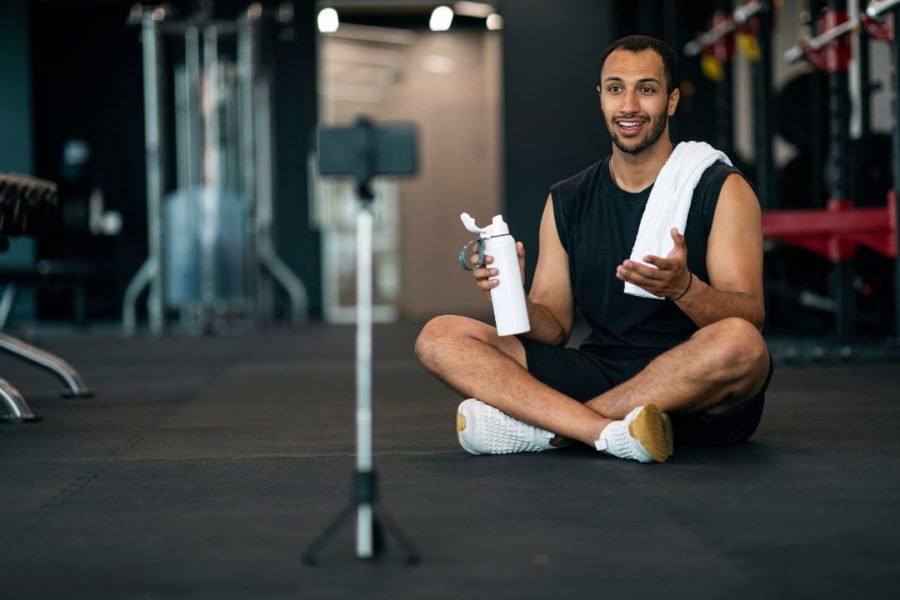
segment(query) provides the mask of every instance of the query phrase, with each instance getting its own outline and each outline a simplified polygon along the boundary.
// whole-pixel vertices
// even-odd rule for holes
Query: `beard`
[[[641,140],[636,141],[631,145],[626,145],[626,142],[621,139],[616,132],[615,123],[611,121],[607,121],[607,128],[611,138],[616,147],[623,152],[630,154],[637,154],[647,149],[658,141],[666,127],[668,120],[668,114],[664,111],[660,117],[650,119],[647,135]]]

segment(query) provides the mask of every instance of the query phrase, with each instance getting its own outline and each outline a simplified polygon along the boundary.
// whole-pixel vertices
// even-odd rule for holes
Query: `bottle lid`
[[[509,234],[509,229],[507,223],[503,219],[502,215],[497,215],[493,217],[492,223],[490,227],[491,231],[491,235],[488,237],[491,237]]]
[[[462,222],[468,231],[475,233],[479,233],[482,239],[509,234],[509,229],[507,224],[503,219],[502,215],[497,215],[493,217],[491,225],[481,228],[476,225],[474,218],[467,213],[462,213],[460,217]]]

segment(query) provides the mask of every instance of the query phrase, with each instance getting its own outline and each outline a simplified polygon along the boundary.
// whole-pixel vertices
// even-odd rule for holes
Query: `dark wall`
[[[0,75],[0,132],[0,171],[15,171],[30,172],[32,165],[31,105],[29,35],[27,24],[27,13],[25,0],[8,0],[0,3]]]
[[[276,168],[276,223],[275,232],[279,254],[303,281],[307,288],[312,314],[321,315],[321,253],[319,231],[311,229],[309,187],[307,161],[317,120],[317,50],[316,11],[314,2],[295,2],[296,36],[290,40],[280,40],[274,46],[275,107],[274,112],[277,163]]]
[[[34,136],[35,169],[38,176],[61,181],[61,158],[64,141],[75,138],[87,141],[92,152],[91,182],[103,191],[106,209],[120,212],[123,218],[122,235],[107,238],[71,235],[66,229],[39,243],[40,258],[85,260],[95,268],[97,275],[89,282],[86,311],[89,317],[117,318],[125,286],[147,256],[141,51],[138,30],[125,24],[128,6],[121,2],[88,2],[82,3],[41,1],[30,3],[31,49],[33,60]],[[67,318],[71,311],[69,290],[44,288],[41,293],[40,314],[41,318]],[[64,184],[61,188],[62,201],[75,201]]]
[[[25,0],[6,0],[0,3],[0,172],[16,171],[26,173],[33,173],[32,104],[28,22]],[[8,269],[14,271],[31,269],[35,260],[35,241],[31,238],[13,238],[7,251],[0,253],[0,271]],[[18,293],[11,319],[33,319],[35,312],[35,294],[27,289]]]
[[[603,51],[614,38],[613,2],[593,0],[567,0],[563,2],[548,2],[544,0],[515,0],[504,5],[504,103],[505,213],[514,236],[525,243],[529,282],[536,263],[539,221],[550,185],[587,167],[607,154],[611,143],[603,123],[596,89],[599,59]]]

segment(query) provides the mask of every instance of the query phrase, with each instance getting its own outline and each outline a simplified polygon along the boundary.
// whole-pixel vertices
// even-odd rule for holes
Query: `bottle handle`
[[[471,271],[484,266],[485,262],[484,244],[483,239],[477,238],[470,241],[464,245],[459,254],[459,261],[460,265],[464,270]],[[470,266],[466,259],[466,256],[473,243],[478,245],[478,261],[474,266]]]

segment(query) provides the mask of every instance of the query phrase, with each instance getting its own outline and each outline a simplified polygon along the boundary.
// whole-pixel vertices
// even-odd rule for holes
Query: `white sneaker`
[[[665,462],[673,453],[673,436],[670,418],[653,405],[647,405],[633,409],[623,420],[611,422],[602,432],[600,436],[595,442],[596,449],[620,458],[636,460],[643,463],[656,462]]]
[[[473,398],[464,401],[459,405],[457,413],[457,434],[460,445],[471,454],[504,454],[526,452],[537,452],[554,449],[567,444],[563,443],[552,443],[556,437],[554,433],[538,428],[510,417],[498,409]]]

